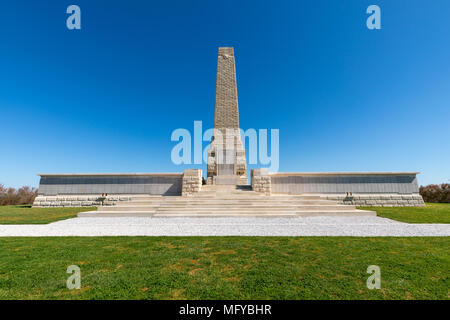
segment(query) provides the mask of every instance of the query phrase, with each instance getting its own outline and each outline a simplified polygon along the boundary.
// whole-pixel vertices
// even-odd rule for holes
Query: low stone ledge
[[[113,206],[119,201],[127,201],[131,200],[131,196],[116,196],[118,195],[107,196],[102,203],[100,195],[88,195],[84,196],[76,195],[69,195],[47,196],[40,195],[35,198],[32,207],[77,207],[100,206],[102,205],[107,206]]]
[[[393,194],[355,194],[350,196],[339,194],[321,194],[321,197],[328,200],[333,200],[337,201],[342,204],[350,205],[365,206],[395,207],[421,207],[425,206],[423,199],[420,194],[411,194],[407,195]]]

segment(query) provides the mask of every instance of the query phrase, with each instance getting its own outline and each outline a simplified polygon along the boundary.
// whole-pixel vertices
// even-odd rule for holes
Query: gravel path
[[[30,236],[34,237],[49,236],[408,236],[450,236],[450,224],[410,224],[379,217],[306,217],[284,218],[154,218],[148,217],[140,218],[136,217],[130,218],[108,218],[76,218],[60,221],[45,225],[0,225],[0,237],[17,236]]]

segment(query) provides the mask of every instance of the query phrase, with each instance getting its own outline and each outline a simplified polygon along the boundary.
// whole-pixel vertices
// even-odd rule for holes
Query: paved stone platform
[[[45,225],[0,225],[0,237],[25,236],[35,237],[52,236],[356,236],[367,237],[390,236],[401,237],[424,236],[450,236],[450,224],[413,224],[403,223],[380,217],[367,216],[365,217],[327,217],[255,218],[167,218],[145,217],[111,218],[73,218]]]
[[[375,216],[377,212],[356,209],[355,205],[348,205],[340,204],[336,201],[324,199],[317,195],[267,195],[256,192],[249,186],[209,185],[202,186],[201,190],[189,196],[164,196],[130,195],[127,201],[116,201],[115,205],[99,206],[96,211],[78,213],[78,217],[173,217],[203,217],[207,218],[228,217],[270,217],[275,218],[300,216],[304,217],[311,216]]]

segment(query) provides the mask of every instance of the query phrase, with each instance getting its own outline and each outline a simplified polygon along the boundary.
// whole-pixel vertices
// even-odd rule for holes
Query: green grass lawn
[[[429,238],[414,238],[290,237],[66,237],[62,238],[0,238],[0,299],[449,299],[450,241],[449,237]],[[68,265],[78,265],[81,269],[81,290],[70,290],[66,288],[66,281],[69,276],[66,272]],[[366,272],[368,265],[378,265],[381,270],[381,289],[368,290],[365,282],[369,276]]]
[[[393,219],[399,221],[410,223],[450,223],[450,204],[446,203],[426,203],[426,207],[357,207],[360,209],[376,211],[378,216]]]
[[[13,206],[0,206],[0,224],[45,224],[64,219],[76,217],[78,212],[95,210],[95,207],[69,208],[70,207],[60,208],[33,208],[29,205]]]

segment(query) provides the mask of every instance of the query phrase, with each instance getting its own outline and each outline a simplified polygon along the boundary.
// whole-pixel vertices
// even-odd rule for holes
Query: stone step
[[[212,206],[208,207],[186,207],[184,208],[164,206],[157,209],[158,212],[165,211],[200,211],[198,212],[207,211],[240,211],[262,212],[269,211],[307,211],[324,210],[329,211],[333,210],[338,211],[354,210],[356,208],[353,206],[335,206],[329,205],[331,206],[280,206],[262,207],[258,207],[238,206],[223,208],[225,207],[216,207]]]
[[[152,211],[165,212],[169,211],[186,212],[205,212],[209,211],[220,212],[251,212],[260,213],[268,211],[315,211],[319,210],[332,211],[330,210],[339,211],[355,210],[355,206],[337,205],[326,205],[320,206],[308,205],[306,206],[255,206],[251,207],[247,206],[234,206],[230,207],[214,206],[210,206],[200,207],[196,206],[188,207],[160,206],[161,207],[153,206],[117,206],[99,207],[98,211],[101,212],[133,211],[139,212],[146,211]]]
[[[207,212],[194,212],[190,213],[170,212],[166,212],[162,213],[158,212],[153,215],[155,217],[298,217],[321,216],[376,216],[376,212],[369,211],[357,210],[341,211],[341,212],[321,210],[322,211],[313,211],[291,212],[270,211],[263,213],[251,213],[243,212],[235,213],[213,212],[215,211]]]
[[[132,201],[150,200],[183,199],[204,198],[208,199],[212,197],[217,198],[230,198],[239,197],[239,199],[243,198],[256,199],[266,198],[273,199],[321,199],[321,196],[317,195],[299,195],[291,194],[293,195],[281,194],[274,194],[267,196],[261,193],[242,191],[244,192],[237,192],[233,193],[227,192],[218,192],[204,193],[200,192],[187,197],[179,196],[172,196],[150,195],[138,195],[126,196]]]
[[[301,211],[294,212],[272,211],[268,211],[263,213],[245,212],[217,212],[213,211],[207,212],[181,212],[177,211],[169,212],[141,211],[128,211],[106,212],[100,212],[94,211],[86,212],[82,212],[77,215],[80,217],[211,217],[259,217],[263,218],[274,217],[280,218],[281,217],[299,217],[322,216],[375,216],[377,212],[360,210],[350,210],[337,212],[335,211],[320,210],[320,211]]]
[[[175,197],[180,197],[179,195],[167,196],[160,195],[142,194],[133,194],[135,195],[130,195],[127,197],[139,199],[142,198],[158,198]]]
[[[298,197],[286,196],[282,197],[262,196],[245,196],[223,195],[219,195],[214,197],[203,197],[197,196],[183,197],[171,199],[163,199],[166,201],[172,201],[195,200],[203,200],[201,199],[210,200],[214,199],[217,200],[234,200],[232,199],[241,200],[253,200],[257,201],[268,200],[274,201],[291,200],[326,200],[326,198],[316,197]],[[152,200],[154,199],[149,199]]]
[[[267,206],[276,205],[327,205],[336,204],[336,201],[326,200],[284,200],[280,201],[266,200],[257,201],[253,200],[239,200],[233,199],[231,200],[197,200],[175,201],[142,201],[120,202],[115,205],[118,206],[138,206],[155,205],[157,206],[162,205],[185,206],[196,205],[200,206],[207,205],[219,205],[223,206],[244,205],[263,205]]]
[[[323,203],[316,203],[318,202],[310,203],[306,202],[284,203],[237,203],[239,202],[231,203],[173,203],[151,204],[134,203],[126,204],[122,204],[114,206],[101,206],[98,208],[108,208],[115,207],[113,208],[136,207],[153,207],[158,208],[163,207],[186,208],[190,208],[194,207],[197,208],[214,207],[227,208],[240,207],[259,208],[282,207],[300,207],[317,206],[321,207],[326,206],[334,206],[351,207],[351,205],[344,205],[331,202]]]
[[[158,210],[161,206],[101,206],[97,208],[97,211],[102,212],[107,212],[126,211],[137,211],[135,212],[142,211],[154,211]]]
[[[324,206],[337,205],[345,207],[349,207],[349,205],[345,205],[334,202],[324,201],[301,201],[279,202],[256,202],[258,201],[248,202],[231,201],[227,202],[213,201],[210,202],[206,201],[200,202],[170,202],[152,203],[148,202],[144,203],[133,203],[135,202],[117,204],[113,206],[99,206],[104,208],[113,207],[138,207],[142,206],[153,207],[169,206],[180,207],[189,207],[193,206],[202,207],[212,206],[227,207],[239,206],[260,207],[283,206]]]
[[[146,204],[175,203],[184,203],[182,204],[191,203],[230,203],[265,203],[269,204],[274,203],[337,203],[333,200],[321,199],[275,199],[267,198],[255,199],[223,198],[186,198],[184,199],[155,200],[142,200],[122,201],[112,202],[113,205],[141,204]]]
[[[253,193],[229,192],[199,192],[191,195],[190,197],[194,197],[211,196],[219,196],[223,195],[236,196],[241,196],[256,197],[260,197],[265,196],[264,194],[260,193]]]
[[[244,193],[256,193],[256,192],[250,189],[246,190],[237,189],[229,188],[211,188],[209,189],[202,187],[198,193],[209,192],[225,192]]]
[[[154,215],[156,211],[146,211],[138,212],[134,211],[112,212],[111,212],[89,211],[87,212],[82,212],[78,213],[78,217],[131,217],[150,217]]]
[[[263,214],[249,213],[239,212],[241,213],[234,213],[212,212],[194,212],[188,213],[168,212],[160,213],[158,212],[153,215],[155,217],[206,217],[204,218],[213,217],[270,217],[294,217],[298,215],[294,212],[281,212],[275,211],[277,212],[268,212]]]
[[[220,195],[214,196],[209,197],[196,195],[184,197],[178,197],[170,200],[179,201],[190,199],[203,199],[207,200],[214,199],[220,199],[224,200],[226,199],[253,200],[257,200],[259,201],[264,199],[271,200],[318,200],[325,199],[318,196],[304,196],[300,197],[296,196],[275,196],[255,195],[257,196],[241,195],[237,196],[235,195],[224,194]],[[144,198],[139,200],[145,200]],[[148,200],[154,200],[153,198]]]
[[[373,215],[377,214],[374,212],[358,210],[353,206],[339,204],[335,201],[323,199],[320,195],[300,194],[277,194],[267,195],[252,191],[250,186],[222,186],[203,186],[201,191],[190,196],[133,195],[127,196],[130,201],[115,201],[112,206],[99,206],[97,211],[80,213],[79,216],[112,217],[229,217],[286,217],[331,215],[338,216]]]
[[[266,195],[262,193],[252,192],[199,192],[186,197],[182,196],[168,196],[154,195],[156,196],[148,195],[140,195],[126,196],[131,200],[148,200],[167,199],[171,198],[175,199],[198,198],[207,197],[205,198],[214,197],[232,197],[265,198],[275,198],[279,199],[286,198],[292,198],[315,199],[319,199],[322,197],[319,195],[310,195],[282,194],[278,194]]]
[[[142,196],[137,196],[133,195],[135,196],[131,196],[129,201],[133,201],[148,200],[162,200],[165,198],[170,198],[172,197],[177,198],[181,198],[181,196],[165,196],[167,197],[161,196],[146,196],[148,195]]]

